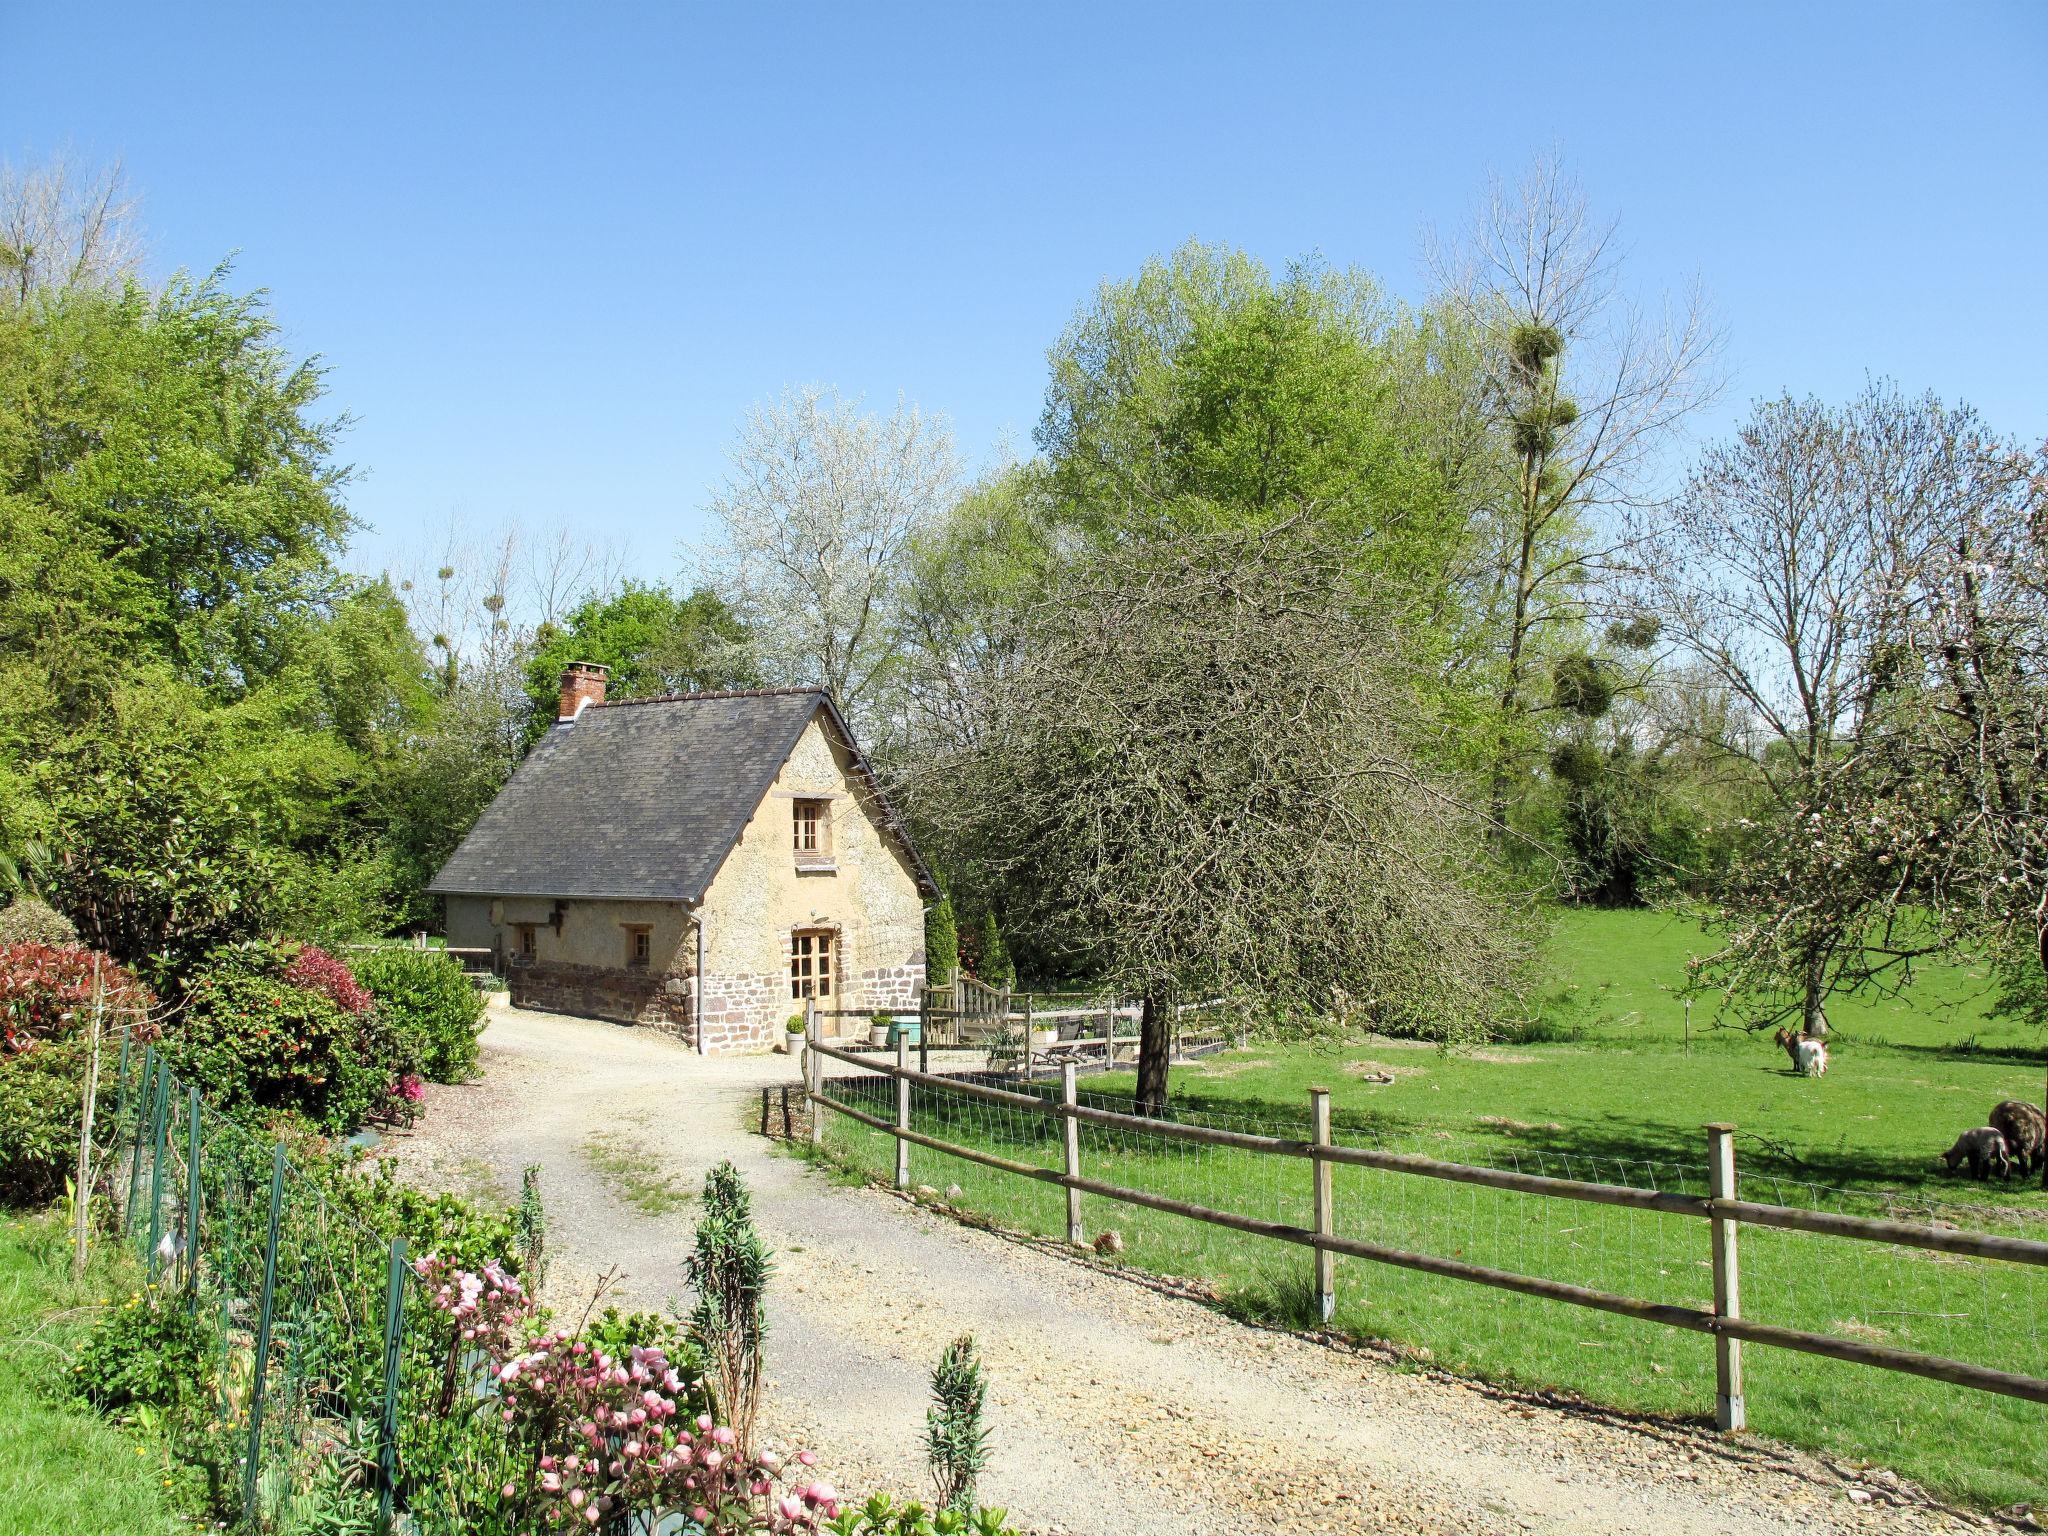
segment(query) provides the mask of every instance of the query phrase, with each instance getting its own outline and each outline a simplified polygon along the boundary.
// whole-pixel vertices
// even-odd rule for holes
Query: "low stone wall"
[[[918,1008],[925,970],[920,957],[918,963],[861,972],[858,977],[858,994],[864,1006],[872,1010],[893,1012],[914,1011]]]
[[[645,969],[560,963],[512,965],[507,982],[514,1007],[655,1026],[691,1040],[693,1012],[688,979]]]

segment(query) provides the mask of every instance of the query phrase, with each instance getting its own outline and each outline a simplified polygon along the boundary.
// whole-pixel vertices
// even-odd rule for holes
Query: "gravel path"
[[[700,1058],[654,1032],[493,1008],[479,1083],[431,1090],[421,1128],[394,1147],[407,1176],[433,1187],[510,1195],[525,1164],[540,1164],[550,1224],[551,1298],[564,1309],[609,1270],[622,1302],[656,1307],[679,1295],[694,1212],[686,1202],[655,1215],[661,1181],[693,1191],[712,1162],[731,1157],[752,1183],[761,1227],[779,1256],[771,1307],[769,1430],[782,1445],[813,1444],[840,1488],[927,1494],[918,1446],[930,1361],[959,1332],[976,1334],[991,1372],[994,1454],[983,1492],[1031,1532],[1129,1536],[1233,1536],[1242,1532],[1559,1533],[1917,1533],[1986,1529],[1986,1523],[1927,1506],[1881,1478],[1853,1488],[1818,1462],[1769,1446],[1545,1406],[1223,1319],[1211,1309],[1037,1247],[961,1226],[888,1193],[838,1184],[746,1130],[761,1083],[796,1081],[790,1057]]]

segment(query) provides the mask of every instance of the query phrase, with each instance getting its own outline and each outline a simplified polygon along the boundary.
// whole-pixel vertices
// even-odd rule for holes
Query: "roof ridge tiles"
[[[828,691],[820,686],[717,690],[679,693],[624,699],[608,699],[604,703],[588,706],[593,709],[611,709],[670,703],[784,696],[826,695]]]

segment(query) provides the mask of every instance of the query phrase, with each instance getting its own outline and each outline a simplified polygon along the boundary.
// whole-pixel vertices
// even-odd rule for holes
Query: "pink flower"
[[[817,1460],[816,1453],[806,1450],[798,1453],[796,1460],[805,1467],[815,1466]]]
[[[794,1521],[802,1515],[804,1506],[798,1498],[786,1495],[777,1500],[777,1509],[784,1519]]]

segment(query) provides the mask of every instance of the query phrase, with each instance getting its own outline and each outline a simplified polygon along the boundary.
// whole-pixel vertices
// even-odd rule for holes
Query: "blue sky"
[[[1843,397],[1873,371],[1974,402],[2004,431],[2048,433],[2048,4],[1247,6],[1243,5],[286,6],[0,2],[0,156],[24,163],[65,145],[93,159],[122,158],[144,201],[154,269],[204,268],[237,250],[237,282],[269,289],[294,345],[328,360],[334,407],[351,412],[359,568],[374,568],[462,515],[472,527],[560,522],[624,544],[636,572],[671,574],[747,405],[801,381],[947,412],[971,460],[1028,442],[1040,408],[1046,347],[1096,285],[1191,237],[1239,244],[1277,265],[1302,252],[1373,269],[1402,295],[1420,296],[1419,231],[1462,217],[1492,168],[1514,173],[1539,149],[1561,145],[1600,210],[1620,217],[1635,281],[1654,291],[1702,277],[1727,328],[1731,392],[1698,430],[1725,431],[1749,398],[1786,388]]]

